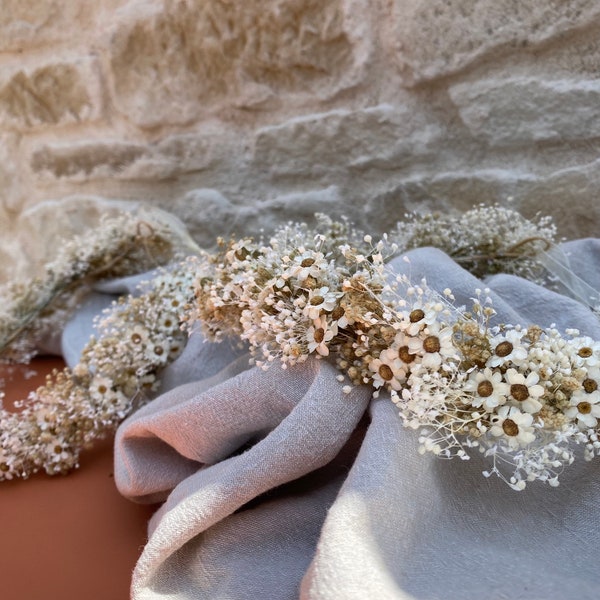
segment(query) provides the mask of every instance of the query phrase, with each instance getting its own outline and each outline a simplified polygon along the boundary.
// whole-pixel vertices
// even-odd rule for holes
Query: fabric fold
[[[196,332],[181,357],[165,371],[160,395],[125,421],[118,431],[115,448],[116,483],[123,494],[138,502],[164,502],[150,522],[148,543],[133,574],[132,599],[137,600],[224,598],[231,600],[346,600],[374,598],[385,600],[560,599],[596,600],[600,590],[600,563],[595,549],[600,519],[600,480],[597,461],[585,462],[581,456],[562,475],[558,489],[533,481],[524,492],[515,492],[496,477],[487,479],[481,475],[489,466],[483,456],[448,461],[418,453],[418,433],[405,428],[395,406],[384,394],[371,402],[372,389],[358,386],[346,395],[331,362],[313,359],[285,370],[275,363],[266,371],[250,366],[244,349],[232,343],[211,344]],[[469,305],[477,289],[489,288],[497,314],[493,322],[575,329],[600,341],[600,321],[586,306],[559,293],[511,275],[495,275],[481,282],[434,247],[407,252],[408,262],[399,257],[389,265],[395,274],[406,274],[417,284],[423,276],[438,293],[450,287],[458,305]],[[578,276],[599,287],[598,240],[583,240],[566,246]]]
[[[169,571],[169,557],[188,542],[262,493],[314,471],[332,461],[345,445],[363,415],[371,395],[370,389],[356,386],[349,394],[345,394],[336,378],[337,370],[325,361],[312,360],[283,371],[275,364],[266,372],[256,369],[245,372],[191,400],[192,406],[184,404],[176,422],[188,425],[192,431],[196,426],[188,420],[190,408],[198,415],[205,433],[201,439],[188,437],[182,429],[172,430],[170,440],[177,445],[180,452],[214,461],[224,452],[233,452],[235,445],[242,445],[249,436],[266,435],[243,453],[206,465],[199,462],[197,471],[186,478],[174,489],[150,522],[150,539],[140,559],[133,581],[133,593],[141,598],[152,597],[146,590],[164,586],[166,579],[174,584],[169,594],[193,594],[204,585],[201,581],[194,581],[194,587],[184,590],[179,587],[185,579],[173,578]],[[127,464],[128,441],[130,425],[124,424],[118,441],[122,463]],[[231,426],[232,417],[247,431],[244,436]],[[123,480],[120,467],[116,474],[117,487]],[[155,424],[160,428],[160,416]]]

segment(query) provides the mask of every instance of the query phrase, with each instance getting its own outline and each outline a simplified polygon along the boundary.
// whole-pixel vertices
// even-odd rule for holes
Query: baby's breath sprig
[[[54,260],[45,266],[41,275],[30,281],[11,283],[0,289],[0,296],[3,300],[0,309],[0,361],[27,363],[36,353],[41,341],[53,332],[60,330],[84,294],[88,292],[92,284],[100,279],[124,276],[144,271],[168,263],[181,249],[198,250],[182,227],[172,216],[157,209],[145,209],[134,213],[122,213],[111,217],[103,216],[98,227],[84,234],[62,243]]]
[[[331,357],[354,385],[370,385],[376,396],[382,389],[389,393],[407,427],[420,430],[420,451],[448,458],[456,456],[466,460],[476,451],[490,458],[491,467],[484,475],[496,474],[517,491],[534,479],[557,485],[560,471],[574,460],[573,444],[585,443],[585,457],[589,459],[600,452],[600,344],[572,330],[562,334],[555,329],[490,324],[495,312],[487,291],[476,290],[469,313],[454,307],[451,289],[439,294],[422,282],[416,286],[405,276],[394,276],[387,270],[386,259],[398,253],[398,246],[385,237],[374,245],[371,236],[349,238],[330,221],[315,230],[293,224],[281,229],[267,244],[246,239],[224,243],[209,272],[196,280],[196,306],[186,319],[201,322],[207,337],[217,340],[233,333],[248,343],[258,365],[265,369],[277,359],[284,366],[304,362],[311,355],[321,358]]]
[[[380,241],[321,215],[315,228],[290,222],[267,241],[246,238],[220,242],[216,255],[188,261],[160,274],[139,297],[123,299],[99,322],[99,335],[85,347],[79,366],[51,376],[47,384],[29,396],[20,415],[0,412],[0,478],[25,477],[39,469],[58,474],[76,466],[80,449],[111,430],[156,388],[159,370],[177,355],[185,342],[180,324],[191,330],[199,320],[207,338],[218,341],[227,336],[237,336],[249,347],[256,365],[264,369],[278,361],[284,369],[313,357],[334,361],[342,372],[343,390],[349,394],[353,385],[368,385],[376,396],[382,391],[389,394],[406,426],[419,430],[419,452],[465,459],[480,451],[491,462],[485,476],[497,475],[517,491],[535,479],[557,486],[561,470],[574,460],[574,445],[583,443],[586,460],[600,454],[600,344],[576,331],[492,324],[495,312],[486,290],[475,290],[469,312],[455,307],[451,289],[437,293],[425,283],[392,273],[387,263],[409,248],[430,244],[440,247],[479,276],[502,270],[535,279],[541,277],[541,264],[535,257],[553,243],[555,228],[546,218],[530,224],[512,211],[495,207],[478,207],[458,220],[447,217],[417,217]],[[77,273],[90,274],[89,260],[84,268],[70,267]]]
[[[125,417],[151,397],[159,382],[160,370],[179,355],[186,342],[186,336],[180,327],[186,305],[193,297],[192,284],[194,272],[186,262],[161,272],[149,283],[143,285],[141,295],[120,298],[98,321],[98,336],[90,340],[83,350],[81,360],[72,370],[56,371],[49,376],[45,385],[32,392],[26,400],[20,403],[22,410],[16,414],[0,409],[0,479],[26,478],[40,469],[51,475],[66,472],[78,466],[80,451],[113,431]]]
[[[514,274],[542,284],[547,283],[548,275],[539,256],[540,252],[547,251],[556,244],[557,229],[550,216],[541,216],[528,220],[516,211],[497,205],[481,205],[465,212],[445,214],[438,213],[420,214],[414,213],[406,215],[405,221],[399,222],[391,237],[403,251],[428,246],[439,248],[477,277],[500,273]]]

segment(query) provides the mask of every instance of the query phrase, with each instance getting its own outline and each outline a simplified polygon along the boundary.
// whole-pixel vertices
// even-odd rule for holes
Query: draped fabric
[[[233,345],[209,343],[196,331],[181,357],[166,370],[160,395],[126,420],[118,430],[115,447],[115,478],[120,492],[136,502],[162,502],[149,524],[149,539],[132,577],[133,599],[362,600],[568,599],[591,600],[600,597],[600,460],[585,462],[581,454],[563,474],[558,489],[535,481],[518,493],[496,478],[483,478],[487,459],[475,455],[470,461],[446,460],[418,453],[417,432],[404,428],[394,405],[384,394],[373,400],[371,388],[357,387],[345,395],[333,364],[315,358],[285,370],[275,363],[266,372],[249,365],[247,356]],[[408,252],[410,263],[397,258],[390,267],[418,282],[423,276],[436,291],[451,287],[458,305],[467,304],[477,288],[490,287],[498,322],[577,329],[600,340],[600,321],[584,304],[515,276],[499,275],[480,282],[438,250],[427,248]],[[596,289],[600,288],[600,240],[581,240],[563,245],[575,273]],[[98,293],[66,329],[63,344],[65,355],[73,363],[83,342],[91,316],[107,298]],[[126,280],[102,291],[116,294],[132,287]]]

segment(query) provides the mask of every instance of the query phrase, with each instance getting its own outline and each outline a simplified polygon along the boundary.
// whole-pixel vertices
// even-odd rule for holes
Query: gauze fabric
[[[518,493],[495,477],[485,479],[480,472],[490,467],[480,455],[464,461],[418,455],[417,432],[404,428],[396,408],[384,394],[374,400],[368,387],[357,387],[345,395],[334,368],[328,361],[311,359],[285,371],[275,364],[265,372],[248,365],[247,357],[230,347],[204,341],[198,331],[180,358],[166,370],[162,394],[121,424],[115,443],[115,480],[122,494],[138,502],[163,502],[149,524],[149,539],[132,576],[133,600],[185,599],[270,600],[438,600],[499,599],[516,600],[594,600],[600,597],[600,467],[597,461],[585,462],[581,455],[562,475],[558,489],[534,481]],[[585,305],[514,276],[497,275],[482,283],[438,250],[427,248],[408,252],[409,263],[400,258],[391,265],[396,273],[406,273],[417,283],[423,276],[434,289],[452,288],[457,304],[469,304],[476,288],[490,288],[499,322],[575,328],[600,340],[600,322]],[[596,289],[600,288],[599,241],[584,240],[567,245],[576,273]]]

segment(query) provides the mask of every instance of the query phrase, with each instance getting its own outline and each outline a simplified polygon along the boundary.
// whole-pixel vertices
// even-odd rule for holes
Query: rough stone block
[[[487,57],[536,45],[598,20],[600,13],[600,4],[594,0],[546,0],[542,2],[535,0],[429,0],[425,3],[412,0],[395,0],[396,41],[398,48],[398,59],[408,83],[417,83],[455,73]]]
[[[101,111],[101,93],[99,77],[94,59],[88,58],[52,62],[29,69],[24,68],[16,70],[3,69],[0,78],[0,126],[18,129],[25,129],[42,125],[55,125],[93,120],[99,116]]]
[[[17,157],[18,155],[18,139],[16,135],[6,134],[0,136],[0,208],[9,213],[14,213],[21,208],[21,172]],[[2,214],[0,211],[0,237],[2,237],[3,225],[8,221],[2,218]]]
[[[496,78],[458,84],[449,89],[449,94],[459,111],[462,120],[474,136],[486,138],[491,145],[507,145],[529,143],[540,141],[559,141],[597,138],[600,134],[599,108],[600,104],[600,80],[545,80],[529,77],[512,79]]]
[[[423,157],[433,152],[442,132],[438,124],[427,121],[424,114],[405,105],[380,105],[356,111],[340,110],[292,119],[279,125],[263,128],[256,133],[254,165],[264,165],[275,178],[303,174],[312,177],[330,177],[335,169],[343,168],[359,171],[371,168],[384,169],[396,169],[403,164]]]
[[[319,212],[339,217],[353,211],[344,202],[336,185],[328,187],[278,195],[266,200],[248,199],[242,204],[235,204],[218,191],[213,189],[194,189],[170,203],[167,208],[173,212],[185,223],[194,239],[202,246],[209,248],[215,245],[217,236],[226,237],[230,235],[237,237],[248,235],[256,238],[263,232],[266,236],[286,221],[313,222],[315,213]]]
[[[560,234],[569,239],[576,239],[586,237],[600,237],[599,225],[600,221],[600,202],[599,198],[600,180],[600,159],[592,162],[559,170],[545,177],[539,177],[535,184],[529,187],[521,194],[515,195],[515,201],[524,215],[530,217],[537,213],[552,214],[560,229]]]
[[[598,224],[600,220],[600,204],[597,191],[600,186],[600,161],[559,170],[546,174],[529,171],[524,168],[478,169],[417,175],[404,179],[386,191],[374,194],[365,204],[366,219],[376,231],[390,230],[396,220],[401,220],[407,211],[425,212],[438,211],[466,210],[478,204],[498,204],[511,207],[529,218],[539,214],[552,216],[559,229],[559,234],[571,239],[589,236],[598,237]]]
[[[102,139],[96,140],[44,144],[34,150],[30,160],[32,171],[43,179],[67,179],[71,181],[84,181],[109,177],[121,180],[162,180],[187,173],[205,170],[215,163],[226,146],[227,134],[220,138],[195,134],[173,135],[153,144],[144,144]]]
[[[100,13],[105,10],[109,15],[119,4],[123,4],[125,0],[82,0],[74,1],[52,0],[2,0],[0,11],[0,51],[12,51],[21,52],[26,49],[55,42],[64,42],[67,35],[70,40],[77,38],[82,31],[93,29],[97,27]]]
[[[360,70],[368,58],[364,51],[358,57],[355,46],[367,38],[363,33],[367,19],[359,17],[355,5],[363,0],[334,0],[325,3],[317,0],[258,0],[251,2],[224,2],[220,0],[167,2],[145,2],[138,0],[119,13],[119,25],[111,39],[110,60],[116,106],[141,127],[188,123],[207,113],[224,111],[227,106],[259,111],[271,107],[280,94],[303,94],[308,97],[328,97],[345,87],[355,84]]]

